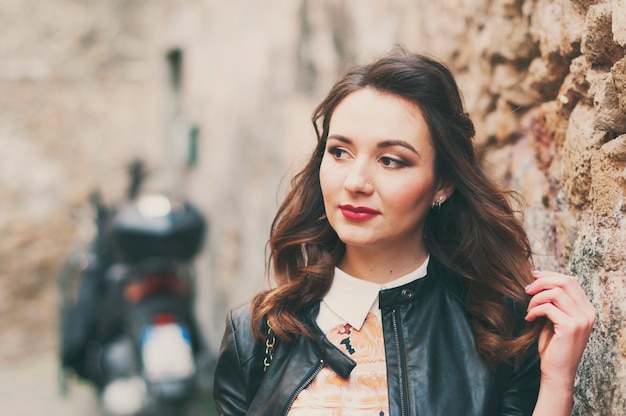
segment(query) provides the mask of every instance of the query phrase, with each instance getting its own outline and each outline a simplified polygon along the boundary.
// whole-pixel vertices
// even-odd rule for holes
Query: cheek
[[[332,188],[332,174],[328,170],[328,165],[324,163],[324,158],[320,166],[319,179],[322,195],[324,202],[326,203]]]
[[[430,207],[430,205],[434,196],[434,190],[432,186],[426,183],[418,184],[413,183],[413,184],[405,186],[398,186],[394,191],[389,193],[389,203],[394,207],[397,212],[408,213],[413,213],[423,207]]]
[[[336,188],[339,183],[340,185],[339,172],[335,169],[333,169],[333,161],[324,156],[320,165],[319,174],[319,179],[322,192],[329,191]]]

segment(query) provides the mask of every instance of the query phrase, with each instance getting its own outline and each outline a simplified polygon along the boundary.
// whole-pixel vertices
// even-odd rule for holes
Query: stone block
[[[531,34],[529,26],[528,19],[524,17],[506,18],[499,16],[495,16],[490,22],[490,30],[492,34],[489,41],[488,52],[494,62],[502,61],[523,62],[529,62],[534,58],[539,55],[539,46]]]
[[[579,101],[582,95],[580,91],[577,87],[574,74],[569,74],[565,79],[558,93],[556,102],[557,110],[562,117],[568,118],[572,111]]]
[[[612,21],[612,8],[611,4],[599,4],[590,7],[586,17],[583,34],[581,50],[589,62],[595,65],[610,65],[624,56],[624,49],[613,41]]]
[[[568,210],[562,210],[555,213],[554,223],[556,238],[556,250],[560,256],[560,260],[562,264],[566,264],[570,261],[575,242],[579,234],[579,229],[580,225],[577,220],[576,215]]]
[[[555,53],[560,53],[562,36],[563,22],[564,17],[561,2],[549,0],[539,0],[536,5],[532,15],[531,28],[534,37],[538,39],[541,56],[545,59],[549,56]]]
[[[594,121],[594,128],[601,131],[621,133],[626,132],[626,113],[620,108],[620,101],[611,73],[600,81],[596,88],[594,96],[594,106],[596,110]]]
[[[552,101],[543,104],[536,109],[530,111],[523,121],[525,127],[532,132],[536,164],[548,177],[552,175],[546,173],[551,166],[556,154],[556,149],[562,147],[563,137],[564,136],[562,124],[564,119],[559,116],[556,103]],[[554,195],[547,195],[549,200],[553,199]],[[545,206],[551,206],[552,204],[546,202]]]
[[[510,187],[514,189],[520,193],[527,204],[531,206],[545,208],[550,192],[550,186],[544,173],[539,167],[536,162],[535,155],[535,151],[533,146],[532,137],[527,136],[522,138],[511,147],[511,157],[508,163],[510,174]],[[534,230],[542,233],[546,230]]]
[[[626,194],[626,135],[622,135],[604,144],[599,151],[594,154],[592,160],[592,171],[593,211],[596,216],[612,218],[623,216],[619,213],[624,210],[624,198]]]
[[[489,148],[484,154],[482,158],[483,167],[488,176],[502,186],[509,186],[506,179],[511,176],[510,168],[510,164],[512,156],[512,145],[507,145],[497,148]]]
[[[614,42],[622,47],[626,47],[626,0],[612,0],[612,29]]]
[[[547,70],[541,58],[537,58],[532,62],[539,61],[539,65],[531,65],[528,70],[519,68],[510,62],[505,62],[495,66],[493,72],[490,85],[490,90],[494,96],[499,96],[505,101],[513,106],[527,107],[540,103],[541,99],[541,95],[533,87],[537,86],[533,83],[538,83],[547,78]]]
[[[622,163],[626,163],[626,135],[622,135],[604,144],[601,148],[601,150],[608,160],[612,162]]]
[[[613,83],[618,100],[619,109],[622,113],[626,114],[626,57],[618,61],[614,64],[610,71],[612,77]]]
[[[576,2],[564,0],[560,2],[562,14],[560,21],[561,28],[560,33],[560,50],[563,57],[572,57],[578,54],[580,51],[581,42],[586,13],[586,9]]]
[[[486,116],[484,125],[485,133],[487,137],[495,139],[495,141],[501,144],[512,141],[514,137],[519,136],[519,121],[518,116],[516,113],[516,108],[507,103],[502,97],[497,103],[495,111],[491,112]]]
[[[542,58],[535,58],[529,66],[527,76],[523,84],[523,89],[526,93],[525,96],[535,98],[537,104],[554,99],[559,89],[568,70],[568,67],[563,59],[557,54],[553,54],[546,60]]]
[[[563,163],[562,167],[563,185],[570,204],[580,209],[589,203],[592,178],[591,173],[591,157],[600,146],[605,133],[595,131],[593,126],[594,118],[594,109],[580,104],[574,108],[570,117],[563,145]]]

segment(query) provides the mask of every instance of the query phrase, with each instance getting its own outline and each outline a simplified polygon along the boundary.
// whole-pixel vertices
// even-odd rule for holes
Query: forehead
[[[432,145],[428,125],[419,106],[402,97],[387,93],[383,93],[370,88],[366,88],[352,92],[348,95],[338,104],[333,113],[330,122],[329,134],[336,134],[352,138],[370,138],[383,140],[404,140],[421,147],[425,144]]]

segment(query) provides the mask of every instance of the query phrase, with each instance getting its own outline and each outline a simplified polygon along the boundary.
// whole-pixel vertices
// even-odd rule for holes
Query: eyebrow
[[[383,148],[398,146],[403,147],[409,150],[419,156],[420,154],[411,144],[405,141],[401,140],[385,140],[378,143],[377,147],[382,149]],[[352,144],[352,142],[349,138],[339,135],[334,134],[328,136],[328,139],[334,139],[342,142],[348,144]]]

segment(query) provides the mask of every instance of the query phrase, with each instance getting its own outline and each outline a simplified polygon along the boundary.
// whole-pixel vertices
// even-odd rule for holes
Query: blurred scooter
[[[95,385],[105,412],[113,416],[151,415],[158,416],[184,416],[196,390],[197,358],[204,345],[194,314],[195,276],[192,261],[202,247],[207,225],[202,213],[187,201],[179,201],[162,194],[141,194],[140,189],[145,173],[142,163],[136,162],[130,168],[131,178],[127,202],[113,207],[105,206],[96,192],[91,201],[95,212],[96,234],[88,249],[72,256],[67,261],[60,279],[61,305],[61,388],[65,392],[65,375],[68,370]]]

